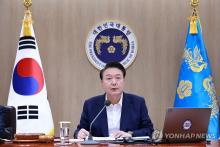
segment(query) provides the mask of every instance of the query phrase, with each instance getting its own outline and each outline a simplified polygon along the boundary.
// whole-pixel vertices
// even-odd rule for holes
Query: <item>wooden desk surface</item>
[[[111,144],[107,144],[93,145],[89,145],[73,144],[65,147],[99,147],[129,147],[148,147],[155,146],[159,147],[164,146],[179,146],[196,147],[194,146],[199,147],[205,146],[210,147],[219,147],[220,145],[220,141],[218,142],[211,142],[210,144],[202,143],[189,143],[173,144],[160,144],[156,145],[144,144],[127,145]],[[56,147],[57,145],[53,143],[6,143],[4,144],[0,144],[1,147],[23,147],[21,146],[28,147]]]

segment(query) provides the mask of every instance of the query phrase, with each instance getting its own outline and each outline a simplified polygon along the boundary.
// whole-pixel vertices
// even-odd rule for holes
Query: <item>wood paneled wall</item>
[[[85,42],[90,29],[96,24],[104,20],[115,19],[125,23],[135,32],[138,42],[138,51],[137,56],[133,64],[127,69],[126,86],[126,91],[138,94],[145,97],[149,112],[155,127],[161,129],[163,126],[165,111],[167,107],[172,107],[174,99],[179,69],[184,47],[187,28],[187,18],[191,15],[190,0],[33,0],[32,10],[33,14],[35,34],[37,39],[45,75],[48,93],[48,97],[52,111],[57,135],[58,122],[62,120],[70,120],[72,123],[72,128],[75,128],[79,120],[84,100],[88,97],[103,93],[98,76],[99,71],[90,64],[85,53]],[[21,0],[0,0],[0,100],[0,104],[6,105],[9,89],[12,71],[15,59],[17,46],[24,12],[24,8]],[[199,10],[203,29],[203,34],[212,68],[213,75],[218,97],[220,94],[220,72],[219,68],[220,56],[220,16],[220,0],[200,0]]]

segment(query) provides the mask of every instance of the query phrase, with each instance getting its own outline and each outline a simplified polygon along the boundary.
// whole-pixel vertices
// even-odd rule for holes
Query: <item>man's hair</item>
[[[120,70],[123,74],[124,79],[126,75],[126,71],[123,65],[118,62],[109,62],[109,64],[108,62],[102,70],[100,70],[100,74],[99,74],[101,81],[103,79],[103,75],[104,71],[108,69],[109,68],[116,68]]]

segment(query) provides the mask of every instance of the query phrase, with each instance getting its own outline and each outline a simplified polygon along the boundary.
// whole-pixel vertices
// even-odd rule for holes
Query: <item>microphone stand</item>
[[[104,106],[99,112],[96,116],[92,121],[90,124],[89,136],[88,137],[85,141],[80,144],[82,144],[86,145],[95,144],[99,144],[99,142],[93,140],[93,138],[91,132],[92,126],[95,121],[106,107],[110,105],[112,103],[108,100],[106,100],[104,104]]]
[[[93,140],[92,134],[91,133],[91,129],[93,124],[98,117],[106,107],[106,104],[96,116],[90,124],[90,129],[89,133],[88,140]]]

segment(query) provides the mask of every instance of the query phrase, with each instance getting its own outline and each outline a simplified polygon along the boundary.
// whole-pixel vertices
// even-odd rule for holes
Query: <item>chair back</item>
[[[15,107],[11,106],[1,106],[1,110],[2,109],[0,112],[1,118],[0,122],[1,120],[1,126],[5,128],[0,128],[1,130],[1,134],[0,136],[3,138],[9,139],[13,139],[14,138],[14,134],[16,134],[16,111]]]

